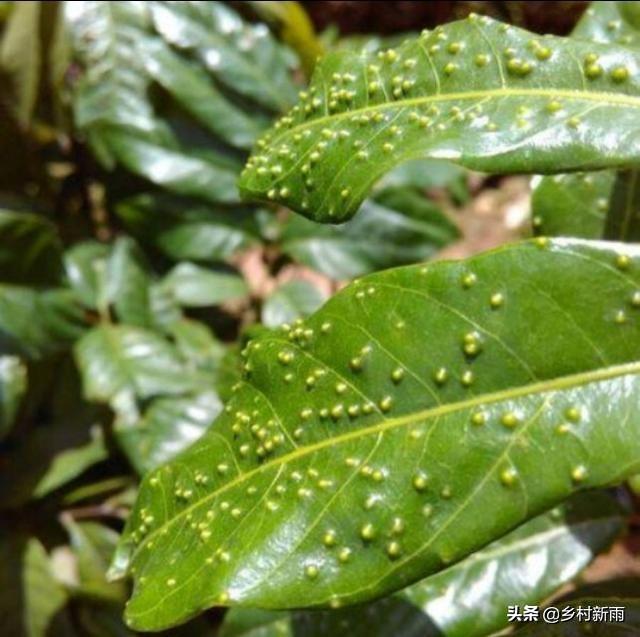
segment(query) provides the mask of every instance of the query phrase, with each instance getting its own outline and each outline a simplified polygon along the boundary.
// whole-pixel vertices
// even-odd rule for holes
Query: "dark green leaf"
[[[245,197],[278,202],[321,222],[341,222],[353,216],[375,181],[397,164],[420,157],[450,160],[477,170],[505,173],[520,172],[551,172],[619,166],[638,160],[637,145],[632,141],[636,107],[640,106],[639,76],[640,54],[626,47],[549,36],[539,37],[520,29],[497,23],[486,17],[470,16],[468,20],[451,23],[403,44],[399,49],[368,56],[341,51],[328,56],[317,67],[309,90],[304,93],[298,105],[258,142],[257,148],[241,178],[240,187]]]
[[[172,295],[180,305],[188,307],[203,307],[216,305],[228,300],[235,299],[245,296],[249,290],[241,276],[211,270],[189,263],[181,263],[175,266],[163,280],[162,284]]]
[[[212,132],[233,146],[244,148],[249,148],[266,125],[266,120],[262,120],[259,115],[252,117],[240,110],[225,98],[215,86],[205,71],[199,67],[189,63],[176,54],[158,37],[140,40],[139,48],[147,73],[162,86],[192,115]]]
[[[174,260],[222,261],[255,240],[258,230],[251,214],[241,210],[230,212],[216,212],[204,205],[181,201],[173,198],[144,195],[120,203],[116,209],[118,215],[123,221],[129,231],[137,236],[139,240],[149,243]]]
[[[70,422],[45,423],[35,428],[15,446],[11,448],[0,469],[0,477],[4,483],[12,485],[11,489],[4,491],[0,496],[0,504],[4,507],[15,507],[32,498],[41,498],[70,482],[96,463],[106,459],[108,455],[100,430],[97,426],[90,427],[86,421]]]
[[[32,288],[0,284],[0,350],[30,357],[38,357],[44,354],[67,346],[83,333],[85,317],[74,294],[70,290],[54,289],[40,292]]]
[[[142,475],[173,458],[203,435],[222,410],[222,404],[216,392],[211,391],[184,397],[163,397],[152,400],[143,415],[132,423],[116,421],[116,434],[119,442],[135,469]]]
[[[66,595],[61,585],[57,583],[52,574],[48,555],[40,542],[35,538],[9,535],[6,528],[0,532],[0,592],[0,616],[2,620],[2,631],[4,635],[26,637],[46,637],[53,634],[63,635],[56,631],[55,616],[66,602]]]
[[[77,522],[69,514],[65,514],[60,517],[62,523],[68,532],[72,549],[76,560],[78,583],[73,588],[74,593],[93,598],[122,603],[126,597],[126,588],[122,583],[106,581],[106,573],[108,565],[118,540],[118,534],[110,528],[95,522]]]
[[[254,609],[231,609],[225,616],[223,625],[220,630],[220,637],[291,637],[295,636],[289,613],[274,611],[265,611]],[[340,637],[337,633],[331,637]]]
[[[616,171],[604,232],[604,237],[608,239],[635,242],[640,241],[640,171],[636,169]]]
[[[640,22],[638,18],[638,2],[622,2],[598,1],[591,3],[572,32],[573,37],[590,40],[601,43],[613,43],[636,47],[640,47]]]
[[[265,302],[262,308],[261,319],[264,324],[269,327],[277,327],[285,323],[291,323],[300,318],[305,318],[316,310],[324,302],[325,298],[318,288],[309,282],[302,280],[294,280],[279,286]]]
[[[64,257],[65,270],[68,281],[76,296],[86,307],[91,309],[104,308],[109,302],[106,286],[106,271],[108,259],[111,251],[108,245],[94,241],[86,241],[77,244],[65,252]]]
[[[583,609],[624,608],[624,621],[612,621],[604,619],[579,621],[578,619],[552,624],[543,621],[523,626],[523,629],[515,632],[519,637],[529,636],[536,637],[635,637],[640,634],[640,581],[636,579],[623,579],[584,586],[573,592],[560,601],[552,604],[557,609],[575,617],[579,608]]]
[[[63,271],[62,262],[61,245],[54,226],[42,217],[34,214],[0,210],[0,270],[3,283],[43,285],[53,285],[59,283]]]
[[[413,160],[401,164],[383,177],[378,185],[383,188],[395,186],[411,186],[422,189],[446,188],[460,203],[467,201],[469,195],[466,183],[466,171],[459,166],[451,162],[432,160]]]
[[[0,356],[0,441],[5,437],[10,430],[13,424],[23,397],[27,387],[27,370],[24,364],[18,357],[12,356]]]
[[[188,451],[146,477],[112,565],[113,576],[134,570],[136,584],[126,615],[132,628],[150,630],[172,625],[214,604],[278,608],[345,605],[384,596],[451,565],[580,490],[619,482],[640,470],[637,416],[639,316],[635,301],[640,284],[640,256],[632,246],[563,240],[539,240],[507,247],[463,261],[398,268],[364,278],[339,293],[310,318],[289,331],[262,333],[245,348],[245,378],[214,425]],[[405,525],[403,534],[395,536],[396,516]]]
[[[345,280],[380,269],[427,259],[458,236],[459,231],[437,206],[415,191],[408,189],[393,189],[380,192],[380,203],[370,200],[364,202],[361,214],[342,226],[322,226],[298,216],[292,216],[285,226],[282,236],[282,246],[284,251],[297,260],[337,280]]]
[[[114,243],[108,263],[106,275],[107,299],[113,304],[116,316],[121,322],[140,327],[152,327],[154,318],[151,313],[150,289],[151,279],[142,254],[134,242],[128,238],[120,238]]]
[[[370,604],[335,611],[295,613],[288,619],[281,613],[258,613],[243,609],[232,609],[225,619],[224,635],[244,635],[261,625],[269,625],[276,636],[275,625],[285,624],[292,635],[308,637],[356,637],[374,634],[378,637],[483,637],[507,625],[507,608],[511,605],[538,604],[575,576],[600,551],[606,548],[624,528],[624,514],[605,493],[589,493],[576,496],[566,505],[531,520],[506,536],[451,567],[412,586],[397,595]]]
[[[153,2],[150,8],[156,29],[170,43],[193,53],[216,78],[232,90],[274,110],[284,110],[295,100],[296,92],[291,79],[286,56],[280,45],[273,39],[264,25],[248,25],[229,7],[221,3],[184,2],[176,3]]]
[[[533,225],[536,233],[547,236],[570,236],[594,239],[603,238],[606,214],[609,207],[609,201],[616,175],[609,170],[591,173],[576,173],[559,175],[537,179],[532,196]]]
[[[92,329],[79,340],[75,346],[76,359],[83,378],[84,393],[87,399],[99,402],[126,405],[135,397],[148,398],[157,395],[184,393],[205,382],[194,374],[188,373],[175,347],[159,335],[151,331],[125,325],[102,325]]]

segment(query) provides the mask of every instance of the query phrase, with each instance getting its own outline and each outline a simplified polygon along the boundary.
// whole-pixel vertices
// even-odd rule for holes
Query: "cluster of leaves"
[[[305,81],[323,47],[297,3],[154,2],[0,3],[0,134],[5,152],[0,162],[0,463],[2,519],[0,612],[8,635],[126,635],[187,623],[171,635],[487,635],[506,626],[506,605],[541,603],[576,576],[623,532],[629,515],[622,497],[604,489],[640,472],[637,421],[640,253],[630,245],[547,238],[552,235],[634,241],[638,229],[633,118],[640,101],[637,3],[594,3],[570,38],[542,37],[474,16],[385,50],[377,38],[364,47],[338,44]],[[468,198],[465,167],[492,172],[557,173],[605,168],[610,171],[536,178],[532,221],[539,238],[460,262],[419,265],[460,235],[448,209]],[[596,603],[625,599],[628,630],[640,629],[636,583],[619,582],[603,590],[574,593]],[[364,274],[322,306],[328,293]],[[436,203],[424,194],[437,189],[447,197]],[[222,619],[213,606],[234,606]],[[133,593],[119,576],[133,575]]]

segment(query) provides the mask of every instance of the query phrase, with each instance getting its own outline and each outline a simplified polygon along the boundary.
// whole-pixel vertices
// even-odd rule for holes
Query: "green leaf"
[[[257,149],[248,162],[239,184],[244,197],[278,202],[321,222],[341,222],[353,216],[374,182],[391,168],[407,160],[419,158],[447,159],[473,169],[500,173],[547,172],[614,167],[638,160],[637,147],[628,139],[640,100],[638,85],[640,54],[622,46],[598,44],[550,36],[538,37],[526,31],[498,23],[486,17],[471,16],[466,20],[452,23],[404,43],[397,49],[368,55],[340,52],[329,55],[317,67],[310,87],[296,107],[259,141]]]
[[[264,25],[249,25],[244,23],[235,11],[222,3],[200,2],[168,3],[158,2],[150,5],[155,28],[170,43],[189,52],[199,58],[203,64],[219,81],[238,94],[248,97],[267,108],[279,111],[288,107],[295,101],[296,91],[291,78],[286,55],[279,44],[272,38]]]
[[[53,577],[47,553],[41,543],[35,538],[9,534],[4,528],[0,535],[0,562],[3,566],[0,571],[0,615],[3,621],[2,630],[4,634],[28,637],[45,637],[49,635],[62,633],[56,631],[55,615],[61,610],[66,601],[66,593]]]
[[[114,245],[107,265],[106,278],[106,295],[109,301],[113,303],[116,316],[121,322],[140,327],[152,327],[153,321],[150,294],[151,277],[145,264],[143,255],[135,243],[130,238],[119,238]]]
[[[111,250],[108,245],[94,241],[85,241],[75,245],[64,253],[65,272],[69,284],[79,300],[89,309],[105,308],[109,301],[106,286],[106,271],[108,260]]]
[[[215,374],[218,370],[226,351],[224,346],[216,339],[209,328],[204,324],[194,320],[183,319],[172,324],[170,332],[175,341],[177,348],[188,363],[197,369]]]
[[[149,243],[171,259],[178,260],[194,260],[208,262],[218,262],[231,256],[257,239],[258,230],[252,214],[245,210],[234,210],[233,213],[218,212],[205,205],[181,201],[175,198],[146,195],[142,195],[122,202],[116,206],[116,212],[125,225],[128,231],[136,236],[140,242]]]
[[[583,238],[596,239],[603,237],[606,214],[609,208],[609,202],[615,179],[615,173],[610,170],[590,173],[577,173],[557,175],[552,177],[536,178],[531,201],[534,228],[536,233],[546,236],[570,236]]]
[[[296,319],[306,317],[315,311],[324,302],[325,298],[318,288],[309,282],[302,280],[294,280],[279,286],[266,300],[262,308],[261,317],[262,323],[269,327],[277,327],[285,323],[293,323]]]
[[[59,283],[62,273],[62,262],[61,245],[54,226],[41,216],[27,213],[0,210],[0,269],[3,283],[43,285],[53,285]]]
[[[421,190],[443,188],[448,190],[458,202],[463,203],[470,197],[466,183],[466,171],[456,164],[444,161],[423,159],[409,161],[402,164],[393,169],[380,180],[378,187],[383,188],[395,186],[412,186]]]
[[[156,2],[151,3],[82,1],[66,4],[65,16],[72,38],[75,58],[84,71],[74,87],[74,118],[100,162],[109,170],[119,166],[171,192],[212,202],[238,203],[236,181],[244,152],[264,128],[274,110],[288,108],[295,99],[295,87],[291,78],[289,57],[263,25],[247,25],[231,8],[211,3],[188,2],[184,3]],[[230,152],[230,145],[241,152]]]
[[[638,18],[638,6],[636,2],[616,2],[599,1],[591,3],[572,32],[573,37],[601,43],[613,43],[636,47],[640,47],[640,22]]]
[[[513,633],[521,637],[528,636],[551,637],[578,637],[582,636],[605,637],[632,637],[640,633],[640,598],[638,594],[640,583],[638,579],[626,578],[581,587],[558,602],[551,605],[570,616],[576,617],[579,608],[586,609],[620,607],[624,607],[624,622],[603,620],[581,621],[576,619],[551,625],[542,621],[524,626]]]
[[[98,402],[111,403],[136,397],[147,398],[158,395],[183,393],[192,389],[197,376],[188,373],[175,347],[156,333],[131,326],[117,325],[101,325],[87,332],[75,345],[76,360],[83,379],[84,393],[87,399]]]
[[[74,295],[70,290],[60,289],[52,289],[41,292],[29,287],[0,284],[0,351],[36,358],[48,353],[64,348],[81,335],[85,326],[85,316]]]
[[[125,616],[134,629],[155,630],[177,623],[214,604],[277,608],[347,605],[384,596],[453,564],[578,491],[619,482],[640,470],[640,439],[635,425],[640,323],[634,301],[640,282],[640,256],[632,246],[564,240],[539,240],[506,247],[462,261],[398,268],[366,277],[344,289],[307,320],[289,331],[262,333],[245,348],[245,376],[216,422],[195,445],[145,478],[112,565],[112,575],[134,572],[136,584]],[[393,535],[396,516],[405,526],[403,535]]]
[[[187,262],[176,265],[163,280],[162,284],[172,295],[180,305],[188,307],[203,307],[217,305],[225,301],[242,297],[246,295],[248,291],[247,285],[239,275],[213,271]]]
[[[8,434],[14,423],[22,399],[26,391],[27,385],[27,370],[24,364],[18,357],[12,356],[0,356],[0,441]]]
[[[640,171],[636,169],[616,171],[604,232],[604,237],[608,239],[635,242],[640,239]]]
[[[290,613],[274,611],[264,611],[256,609],[239,609],[232,609],[225,615],[223,624],[220,629],[219,637],[294,637],[296,633],[291,625]],[[332,636],[339,637],[339,633]]]
[[[60,519],[69,535],[72,550],[76,559],[77,573],[77,584],[72,589],[75,594],[111,602],[122,603],[126,597],[126,589],[123,583],[113,582],[107,582],[106,573],[109,562],[118,540],[118,534],[110,528],[95,522],[77,522],[68,514],[63,514]]]
[[[173,96],[182,107],[212,132],[231,145],[242,148],[250,148],[256,137],[266,126],[266,121],[258,115],[252,118],[227,100],[216,87],[203,69],[184,60],[176,54],[158,37],[140,40],[139,46],[146,72]]]
[[[116,434],[118,441],[135,469],[142,475],[173,458],[202,436],[211,425],[222,410],[222,404],[216,392],[211,391],[184,397],[162,397],[152,400],[143,415],[133,423],[116,422]]]
[[[0,504],[4,507],[13,507],[21,505],[31,499],[41,498],[72,481],[94,465],[108,458],[108,453],[99,428],[95,426],[89,427],[86,421],[66,423],[62,422],[44,423],[34,428],[11,449],[0,470],[0,478],[13,487],[0,495]]]
[[[595,492],[576,496],[566,504],[529,521],[511,533],[453,566],[414,585],[394,596],[366,605],[325,612],[296,612],[287,617],[280,612],[258,612],[247,609],[232,609],[225,617],[222,635],[245,635],[259,626],[268,627],[277,635],[276,626],[283,625],[289,629],[289,634],[321,637],[325,635],[358,637],[374,634],[378,637],[484,637],[507,625],[507,608],[511,605],[538,604],[574,577],[599,552],[607,547],[623,529],[625,521],[624,514],[611,497]]]
[[[391,188],[379,194],[379,201],[366,200],[362,208],[362,213],[342,226],[325,225],[321,226],[300,216],[292,216],[285,225],[281,238],[283,251],[295,259],[337,280],[349,279],[377,270],[427,259],[458,236],[459,231],[437,206],[414,190],[406,188]]]
[[[511,605],[539,604],[578,574],[598,553],[607,548],[622,531],[625,524],[624,513],[607,494],[595,492],[577,495],[565,505],[529,521],[511,533],[455,565],[408,588],[396,597],[369,605],[324,614],[314,622],[314,614],[305,615],[310,635],[314,635],[312,624],[316,625],[317,634],[339,634],[338,627],[346,635],[366,635],[366,626],[377,626],[379,637],[392,636],[402,617],[407,630],[402,635],[420,637],[444,635],[448,637],[483,637],[507,626],[507,608]],[[407,606],[407,600],[414,606],[414,613]]]

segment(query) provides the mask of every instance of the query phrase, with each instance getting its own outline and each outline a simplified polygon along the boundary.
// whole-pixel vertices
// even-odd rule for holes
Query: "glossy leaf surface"
[[[483,637],[507,626],[507,608],[511,605],[539,604],[574,577],[601,551],[607,548],[624,528],[624,513],[605,493],[580,494],[564,506],[527,522],[511,533],[453,566],[410,587],[397,596],[402,600],[409,601],[416,607],[413,614],[399,600],[381,601],[369,606],[325,614],[325,620],[346,635],[357,635],[366,623],[376,627],[380,635],[391,637],[396,627],[402,624],[391,610],[399,611],[409,629],[405,636]],[[313,615],[306,619],[312,624]]]
[[[633,129],[640,98],[638,69],[640,54],[626,47],[547,36],[541,37],[474,15],[467,20],[451,23],[389,51],[366,55],[340,51],[326,57],[317,67],[311,85],[295,108],[261,139],[241,178],[240,187],[245,197],[276,201],[321,222],[341,222],[355,214],[374,181],[397,164],[420,157],[447,159],[477,170],[492,172],[546,172],[613,167],[638,160],[640,153]]]
[[[624,514],[605,493],[589,493],[576,496],[566,504],[527,522],[511,533],[453,566],[410,587],[394,596],[369,604],[331,611],[293,612],[287,617],[281,611],[259,612],[248,609],[232,609],[225,617],[223,635],[248,635],[259,628],[267,635],[287,634],[308,637],[356,637],[374,634],[378,637],[485,637],[507,624],[507,606],[538,603],[574,577],[597,553],[608,546],[624,527]]]
[[[466,261],[400,268],[369,276],[343,290],[298,328],[259,336],[245,350],[246,377],[214,426],[179,458],[146,476],[114,561],[112,575],[133,572],[136,582],[126,619],[137,629],[161,629],[216,604],[276,608],[341,605],[373,599],[400,589],[459,560],[579,490],[620,481],[640,468],[636,416],[638,318],[633,296],[640,285],[640,260],[632,246],[540,240],[504,248]]]

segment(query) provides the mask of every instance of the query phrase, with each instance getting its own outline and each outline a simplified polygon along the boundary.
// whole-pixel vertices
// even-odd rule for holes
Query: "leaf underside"
[[[640,469],[637,396],[640,366],[637,356],[640,255],[633,247],[616,244],[535,240],[465,260],[399,268],[365,277],[339,293],[307,320],[287,331],[263,333],[245,349],[245,376],[221,416],[200,440],[174,460],[146,476],[112,564],[111,575],[133,574],[136,585],[125,616],[135,629],[155,630],[176,624],[214,604],[277,608],[339,606],[381,597],[443,569],[581,489],[615,483]]]
[[[537,35],[472,14],[469,19],[440,27],[389,51],[374,54],[338,52],[326,57],[316,69],[309,89],[301,94],[301,101],[260,140],[239,181],[244,197],[276,201],[319,221],[340,222],[355,214],[374,181],[397,164],[420,157],[448,159],[474,169],[497,173],[530,172],[544,173],[618,166],[639,159],[640,149],[635,122],[640,104],[639,53],[624,46]]]

